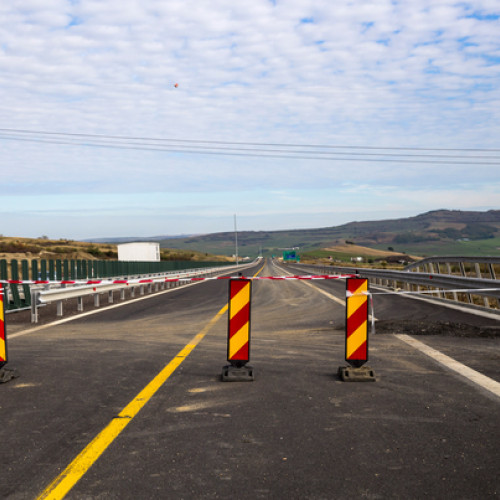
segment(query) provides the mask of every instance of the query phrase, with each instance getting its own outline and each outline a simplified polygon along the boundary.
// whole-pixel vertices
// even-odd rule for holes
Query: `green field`
[[[479,240],[462,241],[446,240],[408,244],[399,246],[395,245],[392,247],[396,251],[404,253],[419,255],[423,257],[436,256],[500,256],[500,237]],[[386,245],[373,245],[374,248],[382,249],[387,249]]]
[[[352,257],[357,257],[359,256],[364,258],[366,262],[374,262],[378,260],[383,260],[383,257],[376,257],[372,255],[368,252],[365,253],[360,251],[352,252],[342,252],[326,250],[314,250],[312,251],[307,251],[301,254],[302,261],[324,259],[328,259],[331,257],[333,261],[337,261],[350,262]]]

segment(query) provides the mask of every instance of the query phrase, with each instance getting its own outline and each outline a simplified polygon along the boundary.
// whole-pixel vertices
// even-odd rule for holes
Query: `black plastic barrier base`
[[[369,366],[355,367],[349,366],[344,367],[339,367],[338,373],[339,377],[342,381],[355,382],[372,382],[376,381],[375,373]]]
[[[17,371],[13,369],[5,368],[0,368],[0,383],[4,383],[9,381],[15,378],[19,377],[19,375]]]
[[[240,381],[253,381],[254,379],[253,367],[246,365],[241,367],[237,367],[233,365],[225,365],[222,370],[222,381],[228,382],[235,381],[239,382]]]

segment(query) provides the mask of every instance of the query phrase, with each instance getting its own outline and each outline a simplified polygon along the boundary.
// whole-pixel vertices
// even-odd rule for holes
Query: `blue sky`
[[[324,227],[352,221],[409,216],[435,209],[485,210],[500,207],[500,5],[497,0],[400,2],[394,1],[235,1],[29,0],[0,3],[0,233],[11,236],[76,238],[167,235],[232,231],[235,213],[240,231]],[[152,144],[164,146],[162,151],[153,150]]]

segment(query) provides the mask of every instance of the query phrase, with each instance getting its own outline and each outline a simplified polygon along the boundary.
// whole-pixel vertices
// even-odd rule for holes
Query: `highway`
[[[309,281],[255,280],[252,285],[251,322],[251,363],[256,374],[253,382],[221,382],[220,373],[226,362],[228,281],[207,280],[95,311],[63,323],[34,326],[7,315],[9,368],[16,368],[20,377],[0,386],[0,497],[10,499],[56,498],[99,499],[173,498],[177,499],[274,498],[306,499],[389,498],[496,498],[500,492],[499,420],[500,398],[490,389],[500,382],[500,336],[470,336],[457,334],[400,336],[396,325],[422,321],[480,326],[494,333],[499,321],[395,295],[375,295],[374,304],[377,330],[370,338],[370,367],[376,372],[377,382],[342,383],[336,372],[344,364],[345,282],[340,280]],[[491,387],[478,384],[405,341],[412,338],[485,376]],[[243,272],[248,276],[283,275],[283,269],[269,260]]]

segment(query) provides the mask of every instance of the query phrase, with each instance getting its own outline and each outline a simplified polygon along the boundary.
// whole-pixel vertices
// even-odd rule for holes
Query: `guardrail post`
[[[89,260],[87,262],[87,275],[88,279],[96,278],[95,277],[95,270],[93,261]]]
[[[57,280],[55,269],[55,264],[54,260],[49,260],[49,279],[54,281]]]
[[[449,262],[446,263],[447,273],[450,275],[452,275],[452,271],[451,266]],[[453,291],[452,293],[454,302],[455,301],[458,301],[458,295],[456,291]]]
[[[46,280],[50,280],[50,276],[48,275],[47,266],[47,262],[45,259],[40,261],[40,279],[45,281]],[[48,289],[50,288],[50,284],[46,284],[44,289]]]
[[[10,291],[12,296],[13,304],[8,303],[8,309],[20,309],[22,305],[21,304],[21,300],[19,292],[18,284],[10,284]],[[10,263],[12,280],[19,280],[19,276],[18,263],[16,259],[12,259]]]
[[[39,279],[38,270],[38,261],[34,259],[31,262],[31,279],[33,280],[37,280]]]
[[[230,364],[223,367],[222,374],[222,381],[254,381],[253,368],[247,365],[250,358],[250,321],[251,279],[240,279],[232,279],[229,281],[228,320],[228,329],[227,358]]]
[[[482,279],[482,275],[480,265],[479,263],[475,263],[475,267],[476,275],[479,279]],[[489,308],[489,302],[487,297],[485,296],[483,296],[483,302],[485,307]]]
[[[23,305],[25,307],[31,307],[31,292],[30,285],[24,282],[22,286],[23,290],[23,296],[24,294]],[[29,264],[27,260],[22,260],[21,265],[22,279],[26,281],[30,281],[29,270]]]
[[[496,277],[493,264],[489,263],[491,264],[488,264],[488,267],[491,279],[496,279]]]
[[[439,262],[436,262],[436,266],[437,270],[434,269],[434,267],[433,263],[429,263],[429,267],[431,275],[432,274],[440,274]],[[439,288],[433,287],[436,291],[437,289],[437,295],[440,299],[443,295]]]
[[[57,259],[55,263],[56,263],[56,275],[58,280],[62,280],[63,278],[62,267],[62,263],[61,259]]]
[[[0,280],[4,280],[5,281],[9,279],[8,272],[7,264],[7,260],[5,259],[1,259],[0,262]]]
[[[463,262],[459,262],[459,266],[462,276],[465,277],[467,276],[465,269],[464,263]],[[467,297],[468,303],[472,303],[472,297],[470,293],[466,293],[465,296]]]
[[[38,305],[40,293],[38,290],[32,290],[31,293],[31,323],[38,323]]]
[[[77,311],[79,312],[83,312],[84,308],[83,307],[83,297],[81,296],[79,297],[77,297]]]
[[[488,263],[488,267],[491,279],[496,279],[495,271],[494,269],[494,265],[490,263],[489,265]],[[497,299],[496,301],[497,303],[497,305],[500,309],[500,299]]]

